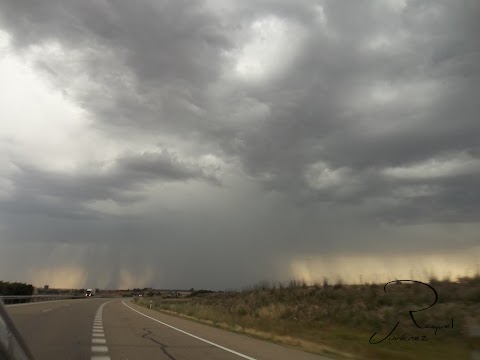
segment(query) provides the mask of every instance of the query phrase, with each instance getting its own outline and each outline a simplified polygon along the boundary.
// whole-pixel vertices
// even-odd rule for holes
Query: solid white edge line
[[[199,340],[236,355],[243,358],[251,360],[258,360],[254,358],[253,358],[225,347],[207,340],[192,334],[168,324],[149,316],[144,314],[139,311],[134,309],[128,305],[122,300],[123,305],[124,305],[133,311],[136,312],[141,315],[159,323],[170,328]]]

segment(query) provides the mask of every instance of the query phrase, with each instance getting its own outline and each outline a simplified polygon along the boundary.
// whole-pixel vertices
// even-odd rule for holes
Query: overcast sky
[[[244,0],[240,1],[92,0],[0,0],[0,280],[32,282],[35,286],[74,287],[240,288],[264,280],[341,278],[347,281],[386,281],[401,277],[413,277],[473,275],[480,265],[480,2],[475,0],[453,1],[342,1]]]

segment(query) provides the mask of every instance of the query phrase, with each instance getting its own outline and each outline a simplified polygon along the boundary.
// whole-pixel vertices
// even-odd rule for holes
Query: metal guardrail
[[[19,296],[0,296],[0,301],[2,301],[5,305],[12,304],[39,302],[46,301],[61,300],[76,299],[85,298],[85,295],[67,295],[51,294],[46,295],[41,295]]]

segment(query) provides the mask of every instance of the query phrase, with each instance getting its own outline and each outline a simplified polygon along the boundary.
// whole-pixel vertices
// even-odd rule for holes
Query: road
[[[37,360],[66,360],[70,359],[81,360],[134,360],[138,359],[195,360],[201,359],[224,360],[240,360],[244,359],[263,360],[271,359],[280,360],[294,359],[299,360],[329,360],[326,358],[237,334],[167,315],[135,305],[130,300],[91,298],[89,299],[69,300],[8,306],[7,310],[33,353]]]

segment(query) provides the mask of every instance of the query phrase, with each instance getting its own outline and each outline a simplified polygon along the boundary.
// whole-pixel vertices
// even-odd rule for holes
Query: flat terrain
[[[136,299],[138,304],[171,314],[230,331],[295,347],[311,352],[340,359],[393,359],[400,360],[431,359],[440,360],[469,359],[476,340],[469,336],[469,328],[474,324],[480,324],[480,276],[455,282],[432,280],[430,285],[410,282],[392,282],[384,292],[384,284],[347,285],[340,283],[308,286],[300,281],[287,284],[263,284],[241,291],[220,292],[196,291],[191,297],[171,298],[145,297]],[[408,313],[414,311],[415,324]]]
[[[37,360],[48,359],[91,359],[92,330],[95,314],[100,305],[108,301],[108,299],[90,298],[86,299],[68,300],[7,306],[7,310],[31,351]]]
[[[263,359],[282,360],[287,359],[310,360],[329,360],[327,358],[222,330],[164,314],[133,304],[130,300],[90,298],[86,299],[7,306],[8,311],[37,360],[98,359],[173,359],[177,360],[202,359],[224,360],[245,359]]]

